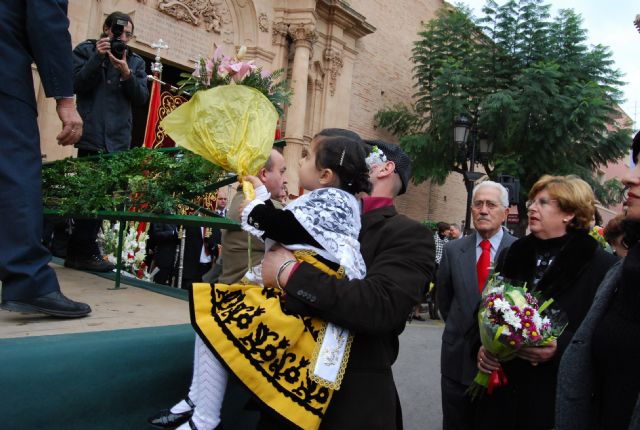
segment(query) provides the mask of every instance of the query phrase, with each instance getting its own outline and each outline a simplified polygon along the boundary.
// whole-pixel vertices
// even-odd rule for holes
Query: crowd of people
[[[622,181],[627,188],[624,213],[610,222],[603,233],[611,252],[592,236],[596,200],[589,184],[575,176],[543,176],[530,188],[526,205],[529,234],[517,239],[503,227],[509,210],[508,191],[499,183],[484,180],[473,188],[471,206],[474,232],[462,237],[458,226],[440,222],[435,232],[396,212],[393,199],[406,191],[411,175],[411,160],[398,145],[364,139],[346,129],[324,129],[314,137],[300,161],[299,182],[308,192],[283,206],[286,166],[282,153],[274,147],[264,167],[247,179],[256,189],[255,198],[247,201],[240,189],[226,206],[227,194],[218,194],[219,214],[242,223],[243,231],[208,232],[198,227],[186,235],[193,272],[185,271],[184,282],[192,288],[190,303],[195,336],[192,382],[183,399],[148,420],[154,427],[209,430],[222,427],[220,409],[230,374],[245,385],[261,415],[257,428],[402,429],[402,413],[391,368],[399,353],[399,336],[427,290],[432,297],[432,315],[444,319],[441,353],[441,382],[443,429],[640,429],[640,313],[640,134],[633,139],[631,171]],[[10,37],[0,38],[0,53],[15,60],[0,69],[0,102],[12,108],[0,110],[0,141],[8,150],[0,162],[0,202],[6,214],[0,225],[0,271],[3,309],[71,318],[89,315],[91,307],[63,296],[42,241],[41,165],[31,67],[36,61],[47,96],[55,97],[63,128],[58,138],[60,145],[78,145],[80,156],[129,148],[131,105],[143,103],[148,96],[141,59],[125,47],[133,32],[132,18],[119,12],[107,16],[99,39],[84,42],[71,52],[65,1],[29,1],[0,3],[0,23]],[[499,359],[480,340],[476,313],[492,269],[552,301],[566,319],[566,329],[548,344],[520,347],[508,361]],[[109,270],[95,245],[96,227],[77,220],[68,253],[68,267],[100,271]],[[161,261],[175,259],[176,227],[155,224],[152,233],[158,279],[172,279],[175,266]],[[466,394],[478,369],[486,374],[505,373],[509,379],[492,393],[474,401]],[[218,264],[217,282],[200,282]],[[114,125],[104,118],[118,118]]]

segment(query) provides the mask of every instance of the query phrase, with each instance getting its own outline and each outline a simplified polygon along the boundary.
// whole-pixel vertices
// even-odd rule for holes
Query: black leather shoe
[[[64,266],[68,268],[79,270],[83,270],[97,272],[110,272],[114,270],[115,266],[102,258],[101,256],[97,255],[93,255],[93,256],[81,258],[69,258],[65,261]]]
[[[189,425],[191,430],[199,430],[191,418],[190,420],[189,418],[188,423]],[[214,430],[224,430],[224,428],[222,425],[222,423],[221,423],[217,426],[216,426]]]
[[[35,312],[63,318],[73,318],[85,316],[92,312],[90,306],[84,303],[72,301],[66,297],[59,291],[54,292],[35,298],[20,300],[5,300],[0,304],[0,308],[11,311],[32,313]]]
[[[174,429],[186,422],[189,421],[193,414],[194,405],[189,398],[184,399],[192,409],[181,413],[172,413],[169,408],[162,410],[155,415],[149,418],[148,419],[149,424],[157,428],[168,429]]]

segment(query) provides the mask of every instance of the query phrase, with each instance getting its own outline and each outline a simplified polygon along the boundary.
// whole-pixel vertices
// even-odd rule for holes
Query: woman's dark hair
[[[105,20],[103,26],[103,28],[111,28],[113,24],[116,20],[125,20],[131,23],[132,27],[132,32],[134,31],[135,27],[133,22],[131,18],[128,14],[122,13],[124,12],[115,11],[108,15]]]
[[[438,222],[437,224],[437,228],[438,232],[442,234],[443,233],[450,229],[450,224],[449,224],[445,222]]]
[[[364,145],[360,139],[356,140],[342,135],[327,136],[319,134],[313,139],[317,139],[315,166],[320,169],[325,168],[331,169],[338,177],[340,182],[339,188],[352,194],[363,192],[369,193],[371,189],[371,185],[369,181],[369,169],[365,161],[367,155]]]

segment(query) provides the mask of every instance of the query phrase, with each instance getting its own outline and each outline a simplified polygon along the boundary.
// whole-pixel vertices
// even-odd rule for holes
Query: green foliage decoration
[[[46,208],[59,210],[66,214],[83,215],[92,215],[99,211],[121,211],[144,212],[160,214],[175,214],[183,196],[201,195],[211,190],[225,175],[221,168],[186,150],[178,150],[168,151],[159,149],[135,148],[128,151],[83,158],[68,158],[47,164],[43,170],[43,201]]]

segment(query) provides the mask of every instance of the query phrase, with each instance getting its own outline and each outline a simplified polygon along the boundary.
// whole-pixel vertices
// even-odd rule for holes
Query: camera
[[[119,39],[123,32],[125,27],[129,22],[125,19],[116,19],[112,25],[111,30],[113,37],[110,42],[110,51],[116,58],[121,59],[126,51],[128,56],[128,46],[123,42]]]

